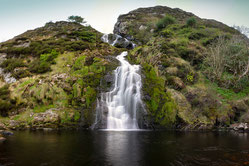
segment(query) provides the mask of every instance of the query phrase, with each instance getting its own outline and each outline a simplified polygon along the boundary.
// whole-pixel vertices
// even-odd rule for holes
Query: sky
[[[160,5],[175,8],[179,8],[192,13],[202,18],[214,19],[222,22],[230,26],[237,25],[241,26],[242,25],[249,27],[249,0],[0,0],[0,42],[5,41],[28,30],[37,28],[45,25],[45,22],[66,20],[68,16],[75,15],[81,16],[94,28],[103,33],[111,33],[119,15],[128,13],[130,11],[142,7],[150,7]]]

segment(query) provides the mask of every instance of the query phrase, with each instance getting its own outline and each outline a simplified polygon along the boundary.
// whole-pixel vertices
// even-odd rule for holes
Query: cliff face
[[[148,118],[153,127],[171,127],[183,129],[203,129],[217,127],[226,127],[233,123],[248,122],[249,108],[249,84],[248,61],[249,54],[248,47],[248,39],[236,30],[221,23],[214,20],[201,19],[193,14],[177,9],[159,6],[148,8],[140,8],[119,17],[113,32],[134,41],[138,46],[130,52],[129,61],[142,65],[142,72],[144,76],[143,83],[144,102],[146,103],[148,114]],[[223,68],[221,72],[213,60],[216,58],[221,58],[220,64]],[[235,71],[234,66],[243,63],[244,67]],[[229,57],[241,57],[237,60]],[[244,81],[239,79],[242,74]],[[239,50],[231,50],[236,47]],[[223,53],[216,51],[221,49]],[[221,54],[226,56],[222,58]],[[219,72],[219,75],[215,75]]]

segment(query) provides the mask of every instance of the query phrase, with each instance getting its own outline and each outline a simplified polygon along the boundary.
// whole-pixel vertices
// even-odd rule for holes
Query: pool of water
[[[134,166],[138,165],[145,166],[192,166],[190,165],[224,166],[249,165],[249,134],[245,133],[219,132],[178,132],[156,131],[107,131],[74,131],[52,132],[28,132],[30,131],[15,132],[13,136],[8,137],[7,141],[0,144],[0,166],[18,165],[23,166],[78,166],[90,165],[125,166]]]

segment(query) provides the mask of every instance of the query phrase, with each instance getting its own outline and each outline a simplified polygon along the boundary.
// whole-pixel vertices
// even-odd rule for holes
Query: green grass
[[[226,101],[238,100],[248,96],[249,92],[249,87],[245,88],[241,91],[237,93],[232,90],[233,89],[228,89],[220,87],[215,83],[212,82],[206,79],[205,82],[205,84],[213,90]]]
[[[32,110],[36,113],[39,113],[44,112],[49,109],[54,108],[56,107],[53,105],[41,105],[34,107],[34,110]]]

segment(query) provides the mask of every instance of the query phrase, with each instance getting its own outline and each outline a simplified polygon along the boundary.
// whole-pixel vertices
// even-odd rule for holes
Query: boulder
[[[39,113],[35,114],[34,115],[32,123],[34,125],[44,124],[48,123],[55,124],[59,122],[60,118],[60,117],[57,113],[52,110],[54,109],[51,109],[47,110],[47,111],[43,113]]]
[[[191,109],[191,107],[190,103],[189,103],[184,95],[178,91],[173,89],[167,89],[167,91],[171,93],[171,97],[175,100],[175,102],[177,105],[178,111],[178,115],[177,115],[185,124],[189,124],[193,122],[194,122],[195,118]]]

